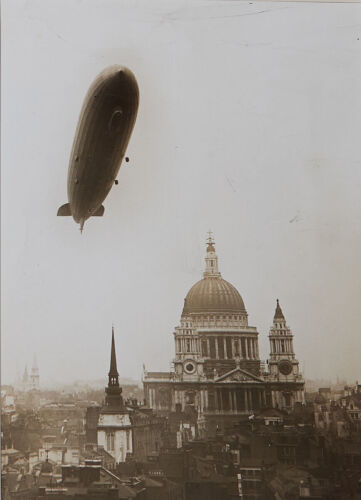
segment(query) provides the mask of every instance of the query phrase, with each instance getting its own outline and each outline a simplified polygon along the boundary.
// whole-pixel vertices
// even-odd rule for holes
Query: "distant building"
[[[29,382],[30,390],[39,390],[40,385],[40,381],[39,370],[37,363],[36,355],[34,353],[33,364],[32,368],[31,370]]]
[[[218,268],[218,260],[213,239],[209,236],[203,278],[192,287],[186,296],[179,326],[175,328],[174,336],[175,344],[174,372],[144,372],[143,380],[146,404],[159,413],[174,412],[179,404],[182,411],[192,410],[198,414],[198,427],[201,434],[207,432],[215,433],[218,428],[237,420],[240,415],[248,415],[267,407],[290,410],[298,403],[304,403],[304,383],[293,348],[293,335],[287,324],[278,301],[269,337],[271,351],[269,363],[269,371],[265,372],[261,367],[258,344],[258,332],[256,327],[248,325],[248,315],[241,296],[235,287],[223,279]]]

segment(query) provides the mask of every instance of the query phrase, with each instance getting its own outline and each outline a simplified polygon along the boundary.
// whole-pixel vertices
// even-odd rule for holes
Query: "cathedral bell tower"
[[[272,326],[269,333],[270,347],[269,372],[269,382],[275,382],[273,394],[273,406],[280,408],[292,408],[295,402],[304,403],[303,380],[299,370],[299,363],[295,356],[293,344],[293,335],[290,328],[288,327],[278,299],[277,302]]]

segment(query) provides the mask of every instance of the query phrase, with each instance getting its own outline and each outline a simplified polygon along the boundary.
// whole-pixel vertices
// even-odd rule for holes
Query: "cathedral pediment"
[[[240,368],[236,368],[229,372],[224,374],[221,376],[215,379],[215,382],[229,383],[240,382],[263,383],[265,382],[260,378]]]

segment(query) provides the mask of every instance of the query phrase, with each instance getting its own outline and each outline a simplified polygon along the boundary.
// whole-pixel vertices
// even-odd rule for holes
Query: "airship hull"
[[[82,108],[73,145],[70,159],[68,179],[68,203],[59,208],[58,215],[72,215],[75,221],[83,226],[84,222],[90,217],[103,215],[104,211],[102,204],[114,183],[130,139],[137,115],[139,100],[139,90],[134,74],[128,69],[117,65],[107,69],[100,74],[89,89]]]

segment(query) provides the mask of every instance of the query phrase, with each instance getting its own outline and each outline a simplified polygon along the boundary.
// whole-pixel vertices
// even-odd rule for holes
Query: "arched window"
[[[107,444],[107,451],[114,451],[114,432],[110,432],[106,434]]]

